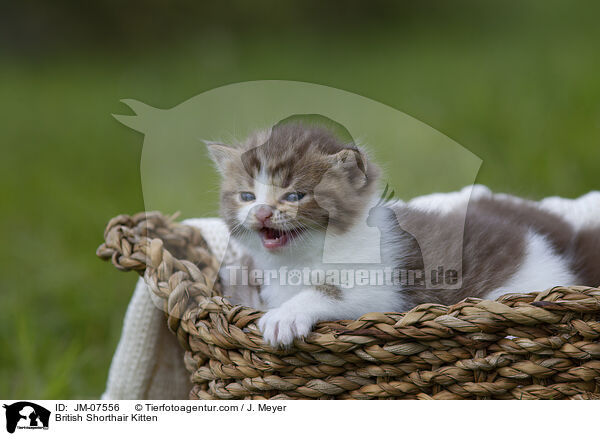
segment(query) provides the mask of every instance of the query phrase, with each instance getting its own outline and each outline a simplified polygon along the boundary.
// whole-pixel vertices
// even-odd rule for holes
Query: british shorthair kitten
[[[368,312],[401,312],[425,302],[455,303],[466,297],[496,298],[504,293],[538,291],[557,285],[600,285],[600,227],[577,228],[533,202],[505,195],[494,195],[482,186],[468,187],[458,193],[433,195],[405,203],[382,197],[378,182],[380,171],[361,148],[344,143],[327,129],[296,122],[255,133],[244,142],[232,146],[214,143],[208,144],[209,152],[222,177],[220,200],[221,214],[234,238],[243,245],[253,260],[252,269],[260,283],[260,295],[266,314],[258,321],[265,340],[274,346],[291,344],[294,339],[308,335],[316,322],[327,320],[354,319]],[[450,241],[458,237],[452,224],[460,223],[459,250]],[[442,284],[437,276],[436,286],[431,286],[434,273],[443,276]],[[422,230],[409,233],[410,228]]]

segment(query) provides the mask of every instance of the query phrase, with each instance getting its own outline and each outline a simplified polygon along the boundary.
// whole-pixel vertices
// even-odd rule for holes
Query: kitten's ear
[[[362,151],[356,148],[347,148],[329,157],[332,166],[342,169],[348,173],[351,179],[352,185],[357,189],[362,188],[367,182],[367,171],[366,169],[367,161],[366,157]]]
[[[210,157],[216,165],[219,172],[223,174],[225,171],[227,164],[236,158],[239,158],[239,151],[234,148],[224,144],[214,142],[204,141],[206,145],[209,152]]]

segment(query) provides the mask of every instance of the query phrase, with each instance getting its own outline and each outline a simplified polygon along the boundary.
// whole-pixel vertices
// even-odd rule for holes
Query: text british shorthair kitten
[[[242,244],[253,261],[252,268],[262,273],[260,295],[266,314],[258,321],[265,340],[274,345],[290,345],[295,338],[307,336],[317,321],[356,318],[368,312],[403,312],[423,302],[455,303],[468,296],[495,298],[507,292],[539,291],[557,285],[600,285],[600,226],[577,229],[557,215],[542,209],[537,203],[504,195],[493,195],[486,188],[480,187],[405,203],[382,201],[378,184],[380,172],[361,148],[343,143],[327,129],[296,123],[288,123],[254,134],[244,142],[233,146],[211,143],[207,147],[221,175],[221,213],[235,239]],[[452,264],[453,252],[445,242],[456,236],[448,233],[452,220],[460,220],[463,229],[460,277],[450,277],[450,286],[431,289],[422,278],[427,274],[423,252],[440,253],[437,260],[440,265]],[[358,270],[371,268],[374,264],[398,276],[393,281],[376,279],[359,280]],[[316,272],[335,271],[355,274],[351,287],[316,277]],[[302,271],[302,277],[285,281],[281,275],[293,270]],[[405,230],[411,226],[424,229],[418,240]],[[436,207],[436,198],[446,207]],[[332,255],[337,259],[332,262],[326,260]]]

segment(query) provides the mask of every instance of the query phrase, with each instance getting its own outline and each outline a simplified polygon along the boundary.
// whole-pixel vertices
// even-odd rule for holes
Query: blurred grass
[[[553,3],[553,9],[528,8],[508,16],[477,16],[454,23],[440,20],[379,28],[350,28],[346,33],[297,31],[280,34],[257,33],[240,36],[215,31],[169,47],[140,47],[140,51],[81,51],[54,53],[33,58],[4,56],[0,61],[1,128],[0,191],[0,268],[0,396],[19,398],[93,398],[102,392],[111,358],[119,336],[122,319],[136,279],[133,274],[123,274],[94,257],[107,219],[120,213],[132,213],[143,209],[139,176],[142,137],[111,119],[110,113],[127,113],[118,100],[132,97],[157,107],[170,107],[213,87],[233,82],[262,79],[303,80],[345,89],[393,106],[438,129],[481,157],[484,162],[477,181],[497,190],[537,198],[547,195],[577,196],[599,186],[597,168],[600,161],[600,72],[598,6],[579,8]],[[206,214],[216,214],[216,201],[206,205]],[[217,176],[206,174],[206,182],[213,189]]]

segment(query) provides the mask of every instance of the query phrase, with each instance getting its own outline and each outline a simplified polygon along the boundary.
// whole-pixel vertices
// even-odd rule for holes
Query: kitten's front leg
[[[263,334],[264,340],[273,346],[288,346],[292,344],[295,338],[308,336],[316,322],[326,319],[329,319],[340,296],[340,292],[335,286],[323,285],[302,290],[295,296],[276,308],[271,309],[259,320],[258,325]]]

